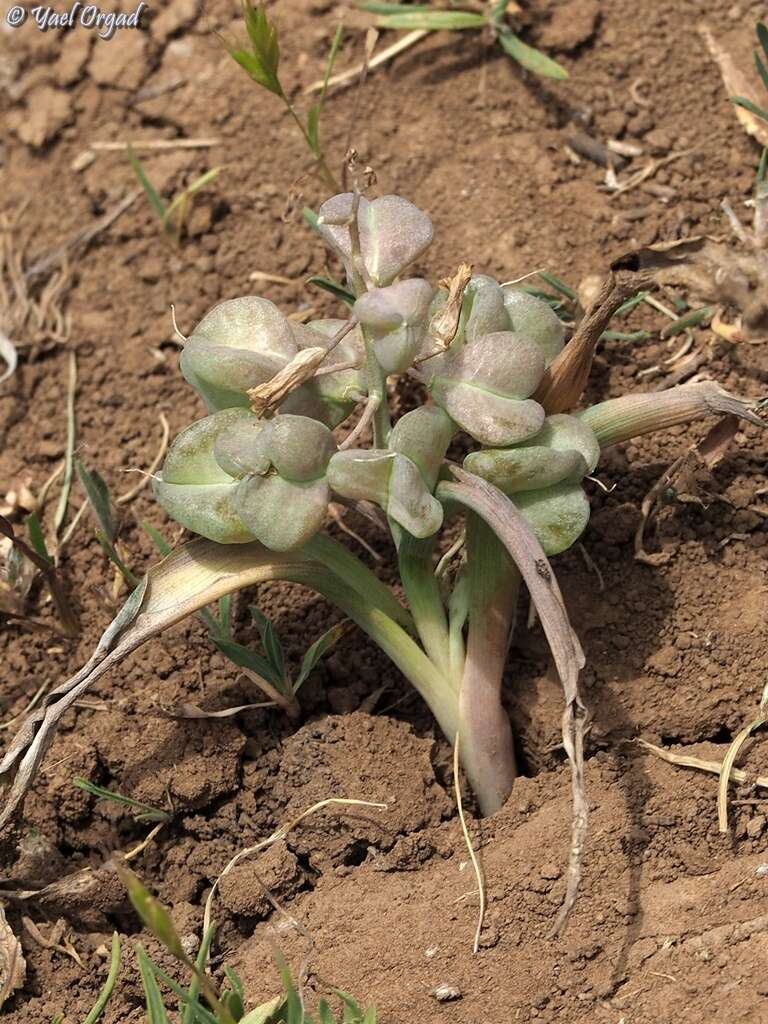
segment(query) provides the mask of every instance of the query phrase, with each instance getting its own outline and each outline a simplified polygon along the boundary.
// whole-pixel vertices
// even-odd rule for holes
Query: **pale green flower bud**
[[[536,343],[541,348],[547,367],[564,347],[565,326],[546,302],[512,285],[506,285],[501,288],[511,330],[517,334],[521,335]]]
[[[257,539],[267,547],[278,552],[304,545],[323,525],[331,494],[324,473],[336,446],[330,431],[322,424],[310,418],[286,414],[260,421],[246,410],[232,409],[212,414],[183,431],[171,446],[160,480],[154,482],[155,493],[167,512],[190,530],[222,543],[237,543]]]
[[[552,487],[517,493],[513,499],[515,505],[530,524],[545,553],[550,556],[558,554],[568,549],[583,532],[589,521],[590,505],[580,484],[562,483]]]
[[[433,228],[430,219],[412,203],[398,196],[388,195],[370,201],[363,197],[359,198],[358,221],[362,259],[370,281],[377,287],[387,286],[427,249],[433,239]],[[320,207],[318,219],[320,234],[329,246],[342,257],[349,278],[353,279],[352,250],[349,226],[354,200],[352,192],[333,196]]]
[[[234,426],[243,424],[253,417],[246,409],[228,409],[211,415],[192,424],[180,433],[170,447],[161,474],[153,480],[153,490],[158,500],[169,515],[191,531],[221,543],[240,543],[253,540],[255,535],[244,524],[234,506],[235,480],[219,465],[214,456],[214,445],[220,435]]]
[[[372,289],[359,297],[351,311],[367,331],[372,341],[377,360],[386,374],[402,373],[411,365],[422,344],[434,290],[428,282],[422,279],[408,279],[383,288]]]
[[[329,462],[327,479],[333,491],[351,500],[372,500],[414,537],[423,538],[433,535],[441,526],[443,515],[442,507],[429,491],[418,467],[410,458],[396,452],[380,450],[351,450],[338,451]]]
[[[589,517],[589,504],[579,484],[583,478],[593,471],[599,459],[600,449],[596,436],[588,425],[572,415],[556,414],[547,418],[541,430],[527,441],[511,448],[484,450],[470,454],[464,461],[465,468],[489,481],[505,493],[513,496],[514,502],[529,522],[547,554],[556,554],[571,546],[586,527]]]
[[[499,447],[518,443],[537,433],[543,425],[545,417],[543,408],[527,397],[535,391],[544,372],[544,359],[538,345],[512,332],[503,331],[478,337],[426,362],[423,374],[435,400],[459,426],[483,444]]]
[[[269,300],[252,295],[219,303],[206,315],[186,342],[180,361],[181,370],[187,380],[202,396],[211,410],[249,406],[248,391],[269,381],[305,347],[327,347],[330,339],[326,330],[291,324]],[[352,390],[359,380],[354,369],[351,377],[334,380],[323,377],[311,380],[292,391],[282,403],[280,411],[313,417],[334,427],[354,409],[354,400],[341,398],[345,388]],[[328,358],[329,363],[347,361],[361,354],[361,349],[354,350],[354,342],[342,349],[343,341]]]
[[[438,405],[427,405],[418,408],[402,416],[393,427],[388,444],[390,449],[407,456],[416,464],[428,489],[434,490],[445,454],[456,429],[456,425]]]

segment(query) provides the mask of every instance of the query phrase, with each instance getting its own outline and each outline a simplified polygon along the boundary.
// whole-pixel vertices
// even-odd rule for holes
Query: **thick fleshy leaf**
[[[437,486],[441,500],[458,502],[472,509],[490,526],[504,545],[523,576],[547,637],[564,691],[565,707],[562,722],[563,742],[571,767],[573,810],[569,865],[564,899],[550,934],[555,935],[561,931],[577,897],[581,873],[581,866],[589,813],[584,780],[584,734],[586,710],[578,692],[578,675],[586,660],[579,642],[570,625],[561,592],[540,545],[513,502],[490,484],[471,473],[454,466],[452,470],[459,483],[443,482]]]
[[[587,497],[579,484],[564,483],[548,488],[521,492],[515,495],[515,504],[533,529],[546,555],[554,555],[566,550],[580,537],[589,522],[590,508]]]
[[[272,551],[281,552],[293,550],[308,542],[323,526],[330,497],[330,491],[325,479],[321,479],[303,483],[284,480],[281,476],[271,475],[266,477],[254,476],[242,480],[237,486],[234,504],[242,520],[251,531],[252,535]]]
[[[354,409],[357,403],[355,396],[364,392],[362,369],[349,368],[332,372],[324,372],[312,380],[302,389],[298,401],[294,403],[293,395],[283,404],[282,411],[310,415],[333,428],[343,421]],[[327,348],[328,344],[344,326],[344,320],[330,318],[311,322],[305,325],[292,325],[299,349],[322,346]],[[361,333],[358,326],[336,344],[324,361],[322,367],[324,371],[336,365],[348,365],[355,362],[362,368],[364,361],[364,347]],[[310,396],[316,396],[320,403],[318,411],[308,411]]]
[[[217,437],[214,452],[219,466],[231,476],[239,479],[247,475],[266,475],[272,466],[280,476],[289,481],[305,482],[316,480],[324,475],[327,463],[337,446],[330,430],[318,421],[307,417],[281,413],[269,420],[259,420],[253,417],[244,422],[236,422]]]
[[[512,331],[523,336],[536,343],[543,353],[546,366],[559,354],[564,344],[565,326],[546,302],[511,285],[502,286],[504,303]]]
[[[545,446],[557,452],[578,451],[586,464],[586,471],[581,477],[594,471],[600,458],[600,444],[594,432],[586,421],[575,416],[567,414],[554,414],[547,417],[540,432],[523,446]]]
[[[0,775],[14,777],[0,813],[0,829],[11,819],[25,796],[65,714],[96,680],[147,640],[228,594],[267,580],[280,579],[306,584],[334,601],[360,627],[373,634],[382,647],[404,671],[423,681],[422,689],[430,694],[439,689],[440,682],[424,654],[397,623],[408,622],[408,616],[389,590],[359,562],[328,538],[315,538],[306,552],[277,554],[256,543],[244,545],[220,545],[201,538],[174,550],[161,564],[152,567],[99,640],[96,651],[82,669],[64,683],[47,692],[36,709],[27,716],[0,762]]]
[[[542,353],[534,342],[508,331],[502,331],[480,336],[451,351],[445,357],[437,357],[431,370],[435,375],[475,385],[507,398],[523,399],[529,397],[536,389],[545,369]]]
[[[501,286],[491,277],[484,275],[473,275],[465,289],[460,322],[455,341],[473,341],[481,336],[509,330],[510,326]]]
[[[362,258],[371,281],[377,287],[388,285],[427,249],[433,238],[433,228],[430,219],[412,203],[398,196],[390,195],[370,201],[363,197],[359,199],[358,220]],[[353,193],[343,193],[329,199],[321,206],[318,217],[319,230],[326,243],[341,256],[351,277],[351,242],[348,224],[352,213],[354,198]]]
[[[394,460],[390,482],[388,503],[386,509],[387,513],[413,536],[420,539],[432,536],[441,527],[443,519],[442,507],[426,488],[423,477],[415,463],[405,456],[397,455]]]

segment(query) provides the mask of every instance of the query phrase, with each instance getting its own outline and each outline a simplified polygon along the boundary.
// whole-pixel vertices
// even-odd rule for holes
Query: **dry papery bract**
[[[655,268],[685,255],[664,250],[630,254],[615,263],[566,346],[566,329],[548,304],[518,284],[504,284],[463,267],[439,288],[407,270],[424,256],[434,232],[428,215],[400,196],[369,197],[356,191],[334,196],[320,207],[317,228],[344,268],[351,304],[347,317],[297,323],[264,298],[249,295],[220,303],[202,319],[184,345],[180,369],[208,406],[208,415],[179,433],[152,485],[159,501],[173,518],[199,536],[169,553],[137,586],[82,670],[48,694],[24,723],[0,764],[0,770],[11,782],[0,820],[4,825],[19,806],[67,708],[125,655],[175,623],[239,589],[268,580],[298,581],[326,597],[382,649],[428,704],[449,743],[460,743],[461,763],[483,814],[493,814],[509,796],[517,776],[512,731],[501,698],[502,677],[523,582],[541,621],[564,689],[563,742],[572,768],[573,828],[565,901],[552,929],[561,929],[576,897],[587,826],[583,760],[586,711],[577,688],[584,657],[548,559],[575,544],[588,523],[590,508],[583,481],[594,472],[604,449],[621,440],[706,417],[734,416],[761,425],[754,402],[731,396],[712,381],[613,399],[577,412],[596,344],[618,306],[649,281]],[[404,602],[358,557],[324,532],[331,503],[378,509],[390,531]],[[394,421],[390,406],[392,379],[407,375],[421,382],[421,404]],[[467,535],[461,552],[436,575],[445,522],[460,517]],[[458,466],[447,453],[459,434],[472,450]],[[353,429],[354,416],[364,419],[372,436]]]

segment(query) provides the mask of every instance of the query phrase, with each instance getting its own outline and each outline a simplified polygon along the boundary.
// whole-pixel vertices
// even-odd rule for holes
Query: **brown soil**
[[[511,657],[507,692],[525,774],[502,812],[473,826],[488,882],[489,907],[478,956],[471,953],[477,899],[455,811],[448,751],[417,698],[367,641],[350,634],[302,691],[305,721],[296,729],[276,712],[250,712],[225,721],[171,721],[156,709],[185,699],[215,709],[256,699],[192,619],[136,654],[67,718],[3,853],[6,878],[51,881],[90,866],[78,883],[22,908],[43,930],[63,915],[86,969],[35,942],[22,927],[17,903],[7,909],[29,963],[27,984],[5,1007],[13,1023],[83,1020],[105,975],[105,945],[114,926],[130,937],[139,929],[106,859],[140,841],[149,828],[71,785],[79,774],[176,813],[134,865],[173,909],[182,936],[199,935],[204,896],[229,858],[318,800],[338,795],[388,803],[389,811],[321,811],[272,851],[239,867],[221,885],[214,964],[237,967],[254,1002],[276,992],[270,943],[278,943],[296,970],[312,938],[311,989],[336,984],[377,1005],[381,1024],[478,1020],[693,1024],[767,1020],[765,953],[768,825],[756,792],[736,791],[730,835],[717,833],[715,778],[659,762],[632,742],[638,736],[714,760],[755,711],[766,676],[766,513],[749,510],[765,480],[766,438],[747,426],[706,485],[703,504],[670,502],[647,543],[673,556],[657,569],[634,561],[632,540],[642,498],[666,466],[704,432],[698,427],[615,449],[604,461],[584,547],[605,585],[576,548],[556,564],[588,660],[583,691],[593,714],[587,776],[592,816],[582,895],[563,938],[545,938],[563,892],[569,821],[569,784],[559,737],[561,698],[539,630],[521,631]],[[64,453],[67,352],[78,353],[77,435],[80,454],[118,493],[135,483],[125,469],[148,466],[159,443],[161,411],[175,432],[203,411],[178,372],[167,309],[172,301],[184,331],[218,300],[256,290],[286,307],[331,305],[302,281],[325,260],[321,247],[295,219],[282,219],[296,181],[315,205],[321,199],[290,121],[232,64],[213,32],[239,31],[236,3],[171,0],[145,30],[100,42],[84,31],[39,33],[31,23],[1,37],[3,214],[25,207],[17,240],[34,260],[110,210],[136,184],[123,153],[102,153],[83,171],[72,164],[92,141],[216,136],[217,147],[146,156],[147,172],[169,194],[213,165],[227,165],[195,207],[184,246],[169,251],[142,196],[70,264],[69,343],[26,350],[18,374],[0,392],[0,477],[5,491],[22,479],[38,489]],[[381,191],[400,191],[431,212],[438,234],[424,269],[441,277],[464,259],[505,280],[542,266],[572,282],[605,269],[610,259],[634,244],[725,230],[718,202],[729,195],[739,210],[751,187],[758,150],[737,126],[718,74],[694,29],[702,14],[721,39],[736,34],[745,50],[762,5],[741,0],[538,0],[529,4],[529,38],[551,49],[571,70],[568,83],[535,81],[472,35],[437,35],[370,78],[362,91],[331,97],[325,120],[327,150],[339,160],[348,138],[377,170]],[[18,715],[40,685],[60,681],[83,662],[113,614],[112,576],[86,516],[66,551],[62,566],[83,625],[76,642],[14,622],[3,630],[3,719]],[[566,155],[563,137],[576,128],[638,144],[648,156],[699,147],[658,171],[650,185],[612,199],[601,187],[604,171]],[[305,84],[319,75],[335,15],[327,0],[282,0],[277,5],[287,78]],[[336,614],[321,600],[292,587],[264,587],[258,595],[294,657]],[[650,386],[640,373],[671,353],[656,333],[648,343],[607,342],[595,363],[593,396]],[[716,346],[705,371],[731,390],[758,395],[768,379],[764,347]],[[146,491],[126,509],[122,539],[137,572],[155,557],[140,521],[171,529]],[[131,938],[106,1024],[145,1020]],[[262,882],[303,927],[292,931],[264,899]],[[357,59],[361,36],[350,32],[339,66]],[[43,592],[33,591],[34,614],[55,625]],[[750,773],[766,762],[759,740],[744,757]],[[290,277],[290,285],[250,281],[253,270]],[[647,310],[629,323],[658,329],[663,319]],[[432,991],[444,983],[459,997],[439,1004]],[[384,537],[367,532],[368,541],[386,556]],[[179,78],[181,86],[153,99],[154,91]],[[239,636],[251,639],[243,602]]]

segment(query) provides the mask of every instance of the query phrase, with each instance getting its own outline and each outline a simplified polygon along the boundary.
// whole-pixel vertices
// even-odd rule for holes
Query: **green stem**
[[[375,354],[373,346],[367,332],[363,329],[366,356],[365,371],[367,379],[367,392],[369,397],[374,397],[378,399],[378,404],[375,411],[373,421],[374,448],[383,448],[387,446],[392,427],[389,411],[386,388],[386,378]]]
[[[484,814],[491,814],[500,808],[508,797],[517,774],[511,726],[501,698],[502,678],[515,616],[520,584],[520,574],[491,529],[474,512],[467,513],[467,570],[469,621],[466,656],[459,698],[459,717],[464,768]]]
[[[454,678],[451,668],[448,623],[438,581],[434,573],[433,556],[435,538],[417,540],[392,521],[390,524],[397,547],[400,575],[420,640],[429,658],[444,675],[450,679]]]
[[[302,554],[326,567],[389,617],[412,633],[416,632],[413,620],[407,609],[401,605],[390,588],[382,581],[357,557],[350,552],[341,544],[324,534],[318,534],[302,547]]]
[[[319,176],[326,187],[334,194],[340,193],[341,188],[334,175],[330,170],[322,153],[315,152],[306,127],[299,116],[295,108],[286,95],[282,93],[282,98],[289,113],[298,127],[308,147],[314,156]]]
[[[369,635],[379,647],[402,672],[428,704],[446,737],[452,742],[458,727],[458,713],[457,690],[405,630],[375,606],[363,595],[354,590],[332,573],[321,569],[308,574],[302,572],[300,582],[307,583],[332,602]],[[294,575],[288,567],[283,578],[292,579]]]

